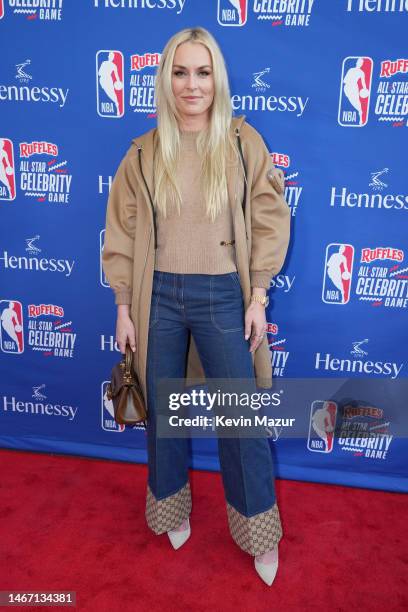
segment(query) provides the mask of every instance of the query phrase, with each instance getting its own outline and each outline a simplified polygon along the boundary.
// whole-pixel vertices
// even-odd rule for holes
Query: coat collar
[[[132,142],[138,150],[136,155],[139,156],[139,149],[141,149],[143,168],[143,174],[151,195],[153,192],[153,158],[155,139],[157,132],[157,128],[155,127],[147,132],[136,138],[132,139]],[[238,202],[237,197],[237,184],[239,173],[239,168],[241,168],[243,181],[244,179],[244,172],[241,159],[239,159],[238,164],[232,165],[227,167],[227,186],[232,214],[234,216]],[[136,158],[136,168],[140,186],[149,208],[152,226],[153,224],[153,213],[149,201],[149,195],[139,170],[139,162]],[[245,121],[245,114],[237,117],[232,117],[231,122],[230,129],[234,138],[236,138],[236,130],[240,131]]]

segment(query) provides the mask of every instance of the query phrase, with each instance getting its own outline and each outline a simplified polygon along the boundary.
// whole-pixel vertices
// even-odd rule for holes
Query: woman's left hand
[[[251,334],[250,352],[254,352],[262,341],[267,329],[265,307],[261,304],[256,302],[252,302],[247,309],[245,315],[245,340],[247,340]]]

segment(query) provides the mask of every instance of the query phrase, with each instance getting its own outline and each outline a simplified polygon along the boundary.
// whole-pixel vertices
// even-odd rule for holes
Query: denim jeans
[[[149,527],[157,534],[176,528],[191,513],[192,504],[188,472],[189,464],[188,440],[184,438],[166,438],[156,435],[156,384],[160,378],[184,378],[189,334],[193,337],[207,378],[242,378],[255,380],[252,358],[249,351],[250,341],[244,339],[244,324],[245,310],[242,290],[237,272],[221,274],[181,274],[155,270],[150,313],[146,379],[148,394],[147,444],[148,458],[148,477],[146,501],[146,518]],[[273,549],[283,535],[275,493],[274,471],[270,446],[266,438],[237,438],[218,437],[218,449],[230,534],[240,548],[252,555],[258,555]]]

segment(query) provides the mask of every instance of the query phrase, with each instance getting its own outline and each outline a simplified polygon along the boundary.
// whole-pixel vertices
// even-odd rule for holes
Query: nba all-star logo
[[[0,0],[0,19],[6,16],[12,15],[16,15],[28,21],[33,22],[37,20],[44,21],[58,21],[62,20],[63,0]]]
[[[375,307],[408,308],[408,268],[404,263],[404,251],[398,248],[377,246],[375,247],[365,247],[360,250],[359,266],[355,274],[356,280],[353,295],[361,302]],[[353,245],[337,243],[327,244],[323,278],[322,300],[327,304],[345,305],[350,301],[353,273],[353,265],[355,250]]]
[[[125,112],[125,93],[124,58],[122,52],[115,50],[99,50],[96,55],[96,71],[97,111],[99,116],[107,118],[121,118]],[[143,54],[132,54],[129,59],[130,72],[128,106],[133,112],[146,113],[148,117],[152,116],[156,113],[154,92],[155,80],[155,73],[160,60],[160,53],[154,52],[147,52]]]
[[[290,156],[284,153],[274,152],[270,154],[272,161],[275,166],[281,168],[284,173],[285,187],[284,197],[290,208],[292,216],[295,216],[298,207],[300,203],[300,198],[304,187],[299,184],[299,171],[294,169],[290,170],[291,162]]]
[[[289,356],[289,351],[286,350],[286,338],[279,337],[280,333],[278,324],[270,322],[267,322],[267,332],[268,346],[271,353],[272,373],[273,376],[284,376],[285,367]]]
[[[387,59],[380,62],[378,76],[378,81],[373,87],[373,68],[374,64],[372,58],[363,56],[357,57],[348,57],[343,60],[338,111],[338,123],[344,127],[363,127],[368,123],[370,104],[373,109],[372,112],[379,122],[394,127],[401,127],[407,124],[408,106],[408,59]]]

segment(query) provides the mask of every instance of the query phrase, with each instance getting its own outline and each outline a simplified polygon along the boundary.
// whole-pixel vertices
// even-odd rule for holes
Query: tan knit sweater
[[[228,242],[234,239],[231,210],[229,206],[215,219],[214,224],[205,214],[205,203],[200,190],[200,158],[197,152],[196,143],[199,132],[195,131],[181,131],[181,138],[180,157],[177,169],[177,175],[182,198],[181,214],[179,215],[175,206],[169,207],[167,219],[158,212],[156,217],[157,223],[157,247],[155,263],[156,270],[178,273],[220,274],[236,271],[235,248],[233,244],[222,245],[221,242]]]

